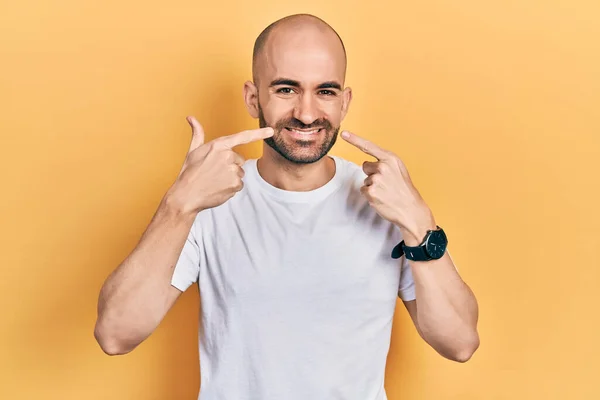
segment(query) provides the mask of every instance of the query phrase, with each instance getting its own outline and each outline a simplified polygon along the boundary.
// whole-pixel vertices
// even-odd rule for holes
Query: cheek
[[[264,103],[263,112],[265,117],[267,121],[271,121],[275,122],[283,119],[288,118],[293,114],[294,107],[292,102],[277,98],[274,98],[269,100],[265,105]]]
[[[342,115],[342,108],[341,102],[335,101],[337,102],[330,102],[323,105],[322,109],[324,118],[326,118],[332,125],[336,127],[340,124]]]

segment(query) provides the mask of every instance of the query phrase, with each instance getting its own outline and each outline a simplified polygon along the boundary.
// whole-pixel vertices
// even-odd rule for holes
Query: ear
[[[352,90],[350,87],[346,87],[342,93],[342,110],[341,119],[343,120],[345,117],[348,111],[352,98]]]
[[[248,111],[251,117],[255,119],[259,118],[258,97],[258,90],[255,84],[251,81],[247,81],[244,85],[243,90],[244,100]]]

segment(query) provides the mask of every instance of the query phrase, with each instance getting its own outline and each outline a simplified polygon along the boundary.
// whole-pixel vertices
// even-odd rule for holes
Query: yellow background
[[[104,278],[131,251],[180,168],[191,137],[184,117],[192,113],[204,124],[210,138],[257,126],[242,105],[242,84],[250,75],[251,50],[255,37],[270,21],[295,12],[311,12],[331,23],[345,40],[349,55],[348,83],[354,90],[354,100],[344,126],[397,153],[405,161],[416,185],[449,235],[452,256],[479,299],[481,348],[466,365],[444,360],[418,338],[403,309],[398,308],[387,369],[387,389],[390,400],[501,399],[600,399],[599,182],[600,158],[600,3],[591,0],[533,1],[426,1],[414,2],[304,1],[300,7],[277,1],[78,1],[4,0],[0,5],[1,252],[0,399],[195,399],[199,383],[197,359],[197,290],[188,290],[152,337],[129,355],[111,358],[103,354],[93,339],[97,296]],[[340,140],[332,152],[360,163],[365,156]],[[247,158],[260,155],[260,144],[239,148]]]

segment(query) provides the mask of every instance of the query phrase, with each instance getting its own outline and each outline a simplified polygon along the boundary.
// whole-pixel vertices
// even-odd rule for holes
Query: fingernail
[[[343,138],[347,138],[349,137],[349,133],[347,131],[343,131],[341,134],[341,135]]]

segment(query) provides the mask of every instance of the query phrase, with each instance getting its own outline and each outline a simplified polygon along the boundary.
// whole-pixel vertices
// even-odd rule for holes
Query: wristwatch
[[[408,260],[417,261],[427,261],[441,258],[444,254],[446,250],[448,242],[447,236],[441,227],[437,226],[437,229],[428,231],[422,242],[417,246],[412,247],[406,246],[403,239],[392,251],[392,258],[397,259],[401,257],[404,254]]]

